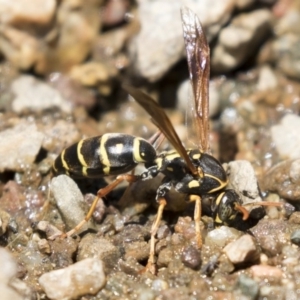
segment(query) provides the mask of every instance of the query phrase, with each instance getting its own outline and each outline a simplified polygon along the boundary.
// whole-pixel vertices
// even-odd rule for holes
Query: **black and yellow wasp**
[[[154,264],[155,237],[162,215],[163,210],[166,204],[165,196],[172,187],[177,191],[188,195],[189,200],[195,202],[195,209],[194,216],[197,245],[202,247],[202,240],[200,228],[201,208],[201,198],[208,195],[214,195],[215,199],[213,204],[215,222],[221,224],[230,222],[240,211],[247,219],[247,211],[242,207],[238,196],[234,191],[225,189],[228,183],[226,173],[219,161],[209,154],[209,118],[208,91],[210,60],[209,47],[200,23],[196,15],[187,8],[182,8],[181,13],[185,45],[194,101],[193,116],[197,133],[198,149],[186,149],[179,138],[170,120],[162,108],[149,96],[136,88],[124,86],[125,90],[146,110],[151,117],[153,122],[173,146],[175,150],[158,154],[152,143],[141,138],[119,133],[110,133],[82,140],[63,151],[54,162],[53,169],[55,174],[65,174],[77,177],[101,177],[109,175],[118,175],[115,181],[98,191],[97,195],[85,219],[67,234],[70,235],[77,231],[91,216],[99,198],[104,196],[124,180],[131,182],[150,179],[162,173],[164,178],[157,191],[156,199],[159,205],[157,216],[152,228],[150,247],[149,268]],[[146,171],[139,175],[123,174],[137,167],[135,166],[140,163],[145,164]]]

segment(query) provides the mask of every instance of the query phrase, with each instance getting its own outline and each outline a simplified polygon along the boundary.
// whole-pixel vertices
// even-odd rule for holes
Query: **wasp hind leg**
[[[122,174],[124,175],[119,175],[114,181],[105,187],[101,189],[99,189],[87,214],[83,220],[79,223],[72,229],[66,233],[65,233],[60,236],[64,237],[68,237],[71,236],[80,230],[84,224],[86,224],[90,219],[91,218],[94,211],[99,200],[99,199],[104,197],[115,188],[124,181],[126,181],[130,183],[137,181],[140,177],[135,175],[129,174]],[[48,239],[54,239],[58,236],[52,236]]]

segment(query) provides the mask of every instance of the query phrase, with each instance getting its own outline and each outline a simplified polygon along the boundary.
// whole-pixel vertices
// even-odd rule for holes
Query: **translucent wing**
[[[186,150],[182,144],[170,120],[163,109],[162,109],[158,103],[154,101],[151,97],[140,90],[123,84],[123,88],[143,107],[151,117],[153,122],[159,129],[164,135],[172,145],[174,148],[185,161],[190,171],[194,174],[198,173],[195,167],[190,160]]]
[[[193,109],[193,115],[192,117],[195,123],[195,126],[199,143],[198,144],[201,151],[205,152],[209,152],[209,112],[208,89],[210,69],[210,52],[208,44],[200,22],[197,16],[188,8],[181,8],[181,14],[184,40],[186,49],[190,80],[192,87],[194,103]]]

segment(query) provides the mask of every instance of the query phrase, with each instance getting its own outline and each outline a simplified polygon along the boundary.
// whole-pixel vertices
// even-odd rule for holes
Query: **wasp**
[[[196,15],[189,8],[182,8],[181,13],[184,38],[191,84],[193,93],[193,114],[192,118],[195,124],[198,143],[197,149],[186,149],[183,145],[165,111],[148,95],[138,89],[128,86],[123,86],[126,91],[145,109],[160,132],[173,146],[174,150],[161,153],[157,153],[155,145],[156,138],[151,142],[139,137],[118,133],[108,133],[101,136],[84,139],[62,151],[53,164],[53,174],[65,174],[75,177],[102,177],[110,175],[118,175],[112,183],[99,190],[91,207],[84,220],[66,234],[71,235],[77,231],[91,216],[99,199],[107,194],[123,181],[134,182],[138,180],[147,180],[155,177],[160,173],[164,174],[164,178],[157,190],[156,197],[158,204],[158,211],[151,230],[150,251],[147,267],[152,268],[155,263],[155,237],[162,217],[163,211],[167,203],[165,196],[173,187],[177,192],[188,195],[188,200],[195,203],[194,217],[197,247],[202,247],[202,240],[200,227],[201,211],[201,199],[209,195],[215,195],[214,206],[214,218],[216,223],[220,224],[229,223],[239,212],[243,214],[245,219],[248,217],[248,211],[242,207],[240,199],[234,191],[225,189],[228,183],[227,175],[220,162],[209,153],[209,119],[208,88],[210,68],[210,57],[208,44],[200,22]],[[124,174],[135,168],[138,163],[143,163],[147,169],[139,175]]]

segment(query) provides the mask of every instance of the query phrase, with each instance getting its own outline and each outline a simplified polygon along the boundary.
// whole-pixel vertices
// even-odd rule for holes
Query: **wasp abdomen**
[[[117,175],[125,173],[131,170],[139,163],[152,162],[156,157],[156,152],[152,145],[144,139],[125,134],[115,133],[109,133],[100,136],[84,139],[73,145],[67,148],[58,156],[53,165],[53,170],[55,174],[65,174],[76,177],[101,177],[109,175]]]

